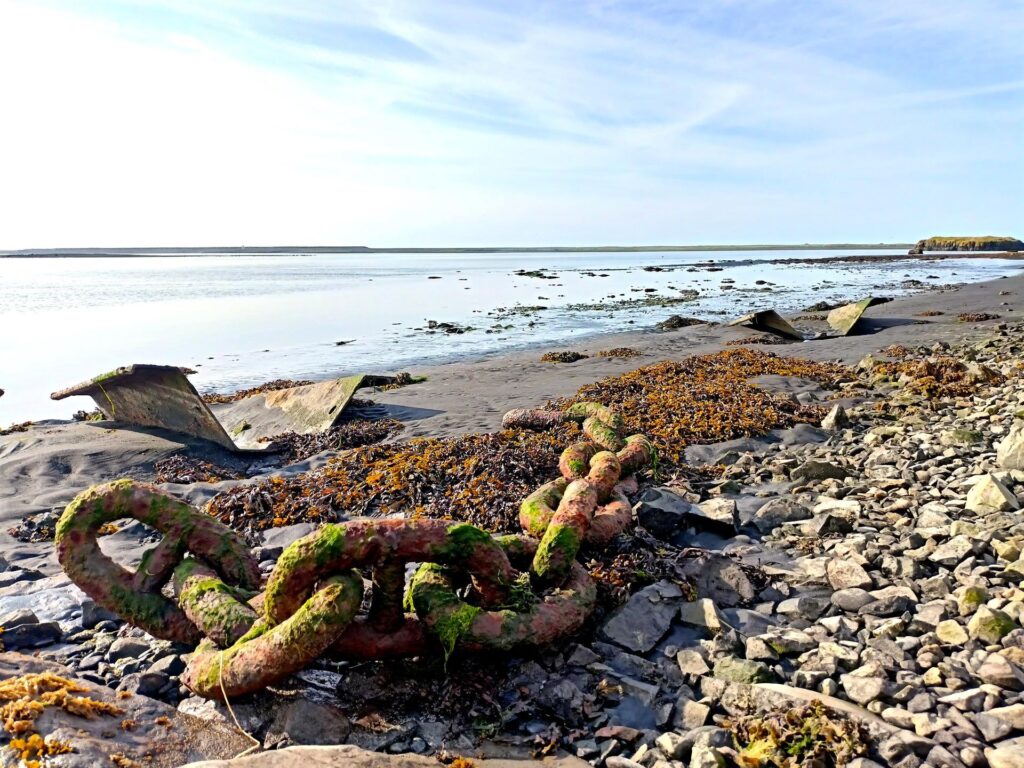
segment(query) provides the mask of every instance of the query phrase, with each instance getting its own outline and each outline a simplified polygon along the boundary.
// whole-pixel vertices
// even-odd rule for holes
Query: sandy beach
[[[72,674],[100,707],[130,714],[131,729],[77,731],[74,756],[53,765],[84,766],[115,747],[128,755],[150,754],[153,765],[289,767],[316,743],[321,757],[373,768],[430,765],[409,753],[481,760],[477,765],[621,768],[702,765],[788,709],[841,735],[844,758],[869,755],[894,765],[1005,766],[1021,745],[1023,605],[1019,588],[1021,471],[1014,424],[1024,275],[902,298],[870,308],[858,335],[769,344],[751,328],[704,324],[673,330],[644,330],[589,339],[570,350],[590,356],[572,363],[541,362],[543,349],[412,371],[427,380],[392,390],[366,392],[374,402],[356,408],[359,419],[396,419],[404,428],[379,447],[384,457],[412,438],[449,438],[410,445],[461,473],[460,451],[498,451],[516,461],[548,451],[543,433],[499,431],[505,411],[572,397],[583,386],[623,386],[622,373],[677,365],[703,378],[720,357],[767,373],[745,381],[723,367],[727,387],[758,404],[746,411],[713,381],[674,380],[673,388],[702,390],[712,422],[764,417],[779,428],[723,441],[692,440],[631,498],[636,527],[584,552],[600,584],[595,613],[564,648],[477,656],[457,652],[442,665],[426,655],[398,663],[316,660],[272,688],[235,698],[231,712],[186,685],[191,646],[154,639],[88,598],[60,571],[49,532],[64,504],[90,485],[121,478],[152,481],[155,463],[173,456],[203,460],[247,479],[162,484],[164,490],[199,507],[212,499],[211,510],[250,537],[263,576],[275,572],[282,549],[317,530],[316,502],[296,504],[297,516],[270,521],[279,502],[299,502],[320,483],[344,483],[345,461],[361,451],[326,451],[281,467],[281,459],[242,457],[193,438],[106,422],[43,422],[0,437],[0,612],[11,627],[0,663],[6,674]],[[103,552],[132,567],[154,539],[144,525],[133,521],[101,539]],[[403,481],[444,496],[465,480],[416,470]],[[490,515],[486,501],[524,492],[491,488],[482,501],[481,525],[514,532],[519,524]],[[244,731],[265,749],[292,747],[231,761],[247,744],[232,723],[238,711]],[[651,409],[686,400],[684,392],[647,389]],[[827,330],[819,312],[792,319],[807,333]],[[9,531],[27,516],[32,534],[33,541],[15,539]],[[552,468],[516,468],[530,481],[547,479]],[[626,347],[630,358],[599,357],[598,351]],[[360,499],[361,487],[341,487],[332,493]],[[185,740],[159,737],[167,722]]]
[[[454,436],[500,429],[501,415],[512,408],[535,407],[553,399],[571,396],[580,386],[655,362],[728,349],[727,342],[759,335],[748,328],[709,324],[662,332],[651,328],[671,314],[667,310],[651,315],[648,329],[601,336],[570,347],[590,357],[570,364],[540,362],[543,353],[567,348],[538,349],[413,370],[427,381],[396,390],[369,395],[376,404],[367,415],[399,419],[405,429],[393,439]],[[238,458],[214,446],[177,435],[138,427],[117,429],[104,422],[43,422],[0,439],[0,556],[15,550],[22,558],[32,552],[32,562],[57,567],[47,548],[13,541],[5,530],[25,516],[59,510],[83,488],[121,477],[151,480],[153,463],[180,452],[230,467],[246,465]],[[918,345],[959,342],[982,336],[994,322],[961,323],[958,314],[991,311],[1011,321],[1024,307],[1024,275],[905,297],[869,309],[865,331],[853,336],[759,346],[753,348],[813,360],[852,363],[891,344]],[[231,482],[175,488],[189,500],[202,503]],[[331,456],[330,452],[272,472],[297,473],[321,464]],[[629,346],[640,354],[626,359],[597,357],[598,350]],[[821,320],[794,320],[798,328],[826,332],[829,326]],[[943,312],[937,316],[919,317],[925,311]],[[87,398],[81,398],[83,408],[92,407]],[[814,304],[815,296],[807,296],[807,305]]]

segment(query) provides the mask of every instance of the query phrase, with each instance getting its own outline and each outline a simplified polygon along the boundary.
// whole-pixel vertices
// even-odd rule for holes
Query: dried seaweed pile
[[[887,376],[899,382],[908,391],[928,397],[954,397],[970,395],[975,392],[980,385],[1003,383],[1007,378],[997,371],[977,363],[966,364],[955,358],[948,355],[925,359],[905,359],[899,362],[876,362],[872,370],[872,374]]]
[[[85,718],[90,718],[100,715],[113,715],[122,714],[123,710],[113,704],[74,694],[88,692],[87,688],[74,681],[49,673],[39,673],[19,676],[0,681],[0,723],[5,731],[13,737],[8,746],[26,766],[38,768],[47,757],[72,751],[70,745],[56,740],[46,740],[36,732],[36,721],[48,707],[59,707],[71,714]]]
[[[958,320],[961,322],[981,322],[1000,319],[999,315],[990,313],[986,313],[962,313],[958,315]]]
[[[562,351],[558,352],[552,352],[544,353],[540,358],[541,362],[564,363],[572,363],[589,357],[588,355],[572,351]]]
[[[219,404],[236,402],[255,394],[314,384],[312,380],[299,380],[277,379],[259,385],[255,387],[241,390],[229,394],[207,393],[202,395],[203,400],[210,404]]]
[[[387,515],[401,513],[465,520],[492,531],[518,532],[517,511],[522,498],[552,477],[562,448],[580,435],[575,425],[567,425],[548,433],[505,432],[452,438],[415,439],[405,443],[367,446],[330,460],[325,467],[288,478],[274,477],[256,485],[229,490],[212,499],[207,510],[237,530],[247,533],[297,522],[336,521],[341,516]]]
[[[9,427],[0,429],[0,436],[6,436],[14,433],[25,432],[34,424],[30,421],[13,424]]]
[[[596,357],[611,358],[631,358],[640,356],[642,352],[630,347],[616,347],[610,349],[598,351]]]
[[[271,437],[268,440],[282,448],[286,464],[300,461],[319,453],[330,450],[344,450],[379,443],[403,429],[402,422],[389,418],[375,420],[357,419],[345,422],[322,432],[307,434],[300,434],[293,432],[282,433]]]
[[[175,455],[159,461],[154,464],[155,481],[159,483],[170,483],[189,484],[201,482],[219,482],[225,480],[242,478],[243,474],[234,470],[202,460],[184,455]]]
[[[774,334],[757,334],[737,339],[730,340],[725,342],[726,346],[763,345],[781,345],[791,343],[787,340],[775,335]]]
[[[810,768],[841,767],[867,752],[867,736],[862,726],[824,707],[819,700],[799,707],[785,707],[765,714],[741,717],[724,723],[733,733],[737,745],[736,764],[753,768],[773,766],[779,768]]]
[[[772,353],[741,348],[708,355],[690,357],[678,362],[664,362],[644,367],[582,387],[574,399],[600,402],[619,409],[625,416],[627,433],[644,433],[656,444],[662,466],[681,466],[685,447],[690,444],[718,442],[743,436],[762,434],[773,428],[791,426],[798,422],[818,422],[825,413],[822,408],[803,406],[787,395],[773,393],[747,382],[752,377],[769,374],[804,377],[828,387],[851,376],[847,368],[838,365],[778,356]]]
[[[245,533],[298,522],[334,521],[343,516],[409,514],[465,520],[491,531],[518,532],[517,509],[523,497],[557,474],[557,458],[564,447],[579,437],[578,427],[567,423],[549,432],[505,432],[448,438],[415,439],[408,442],[362,447],[330,460],[323,468],[286,478],[275,477],[250,486],[228,490],[211,500],[209,511],[224,522]],[[776,427],[820,420],[824,409],[802,406],[788,396],[772,393],[746,382],[751,377],[767,374],[802,376],[828,385],[850,374],[841,366],[780,357],[770,353],[741,349],[648,366],[581,388],[576,398],[606,402],[625,413],[627,433],[641,432],[651,437],[659,451],[659,469],[670,469],[682,465],[685,445],[763,433]]]

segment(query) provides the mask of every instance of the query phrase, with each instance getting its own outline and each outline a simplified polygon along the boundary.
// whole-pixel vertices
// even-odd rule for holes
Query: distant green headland
[[[910,250],[910,254],[921,254],[927,251],[997,251],[1014,252],[1024,250],[1024,242],[1018,239],[1010,237],[984,236],[974,237],[932,237],[918,241]]]

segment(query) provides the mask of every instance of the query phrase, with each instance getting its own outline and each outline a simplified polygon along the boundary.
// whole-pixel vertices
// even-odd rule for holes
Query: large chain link
[[[602,546],[627,528],[633,518],[627,494],[636,491],[635,473],[652,464],[654,448],[644,435],[622,436],[622,415],[598,403],[579,403],[562,410],[514,410],[504,415],[503,428],[545,429],[569,421],[580,422],[587,440],[568,446],[559,459],[560,477],[541,486],[521,503],[519,519],[526,535],[493,536],[472,525],[441,520],[365,519],[326,525],[284,549],[261,593],[257,562],[241,537],[225,525],[148,484],[122,480],[88,489],[70,502],[56,528],[57,558],[71,579],[97,603],[158,638],[198,645],[181,679],[201,697],[223,698],[257,691],[305,667],[320,656],[360,660],[421,655],[440,646],[446,656],[454,650],[495,651],[545,646],[580,629],[594,608],[597,592],[592,578],[576,560],[580,545]],[[102,553],[96,540],[102,525],[130,516],[165,534],[159,545],[146,552],[136,573],[128,571]],[[368,609],[361,615],[364,573],[372,584]],[[421,564],[406,587],[406,564]],[[169,582],[176,600],[163,595]]]

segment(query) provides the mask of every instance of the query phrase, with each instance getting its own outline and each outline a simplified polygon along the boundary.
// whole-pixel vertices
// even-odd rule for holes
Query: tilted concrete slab
[[[842,306],[831,311],[826,318],[829,325],[841,335],[845,336],[851,333],[857,325],[868,308],[879,302],[873,297],[869,297],[860,301]]]
[[[358,388],[393,383],[394,377],[365,375],[361,374],[313,384],[255,394],[241,400],[211,406],[213,413],[240,448],[265,448],[270,437],[286,432],[307,434],[325,431],[337,425]]]
[[[51,399],[58,400],[81,395],[90,396],[107,419],[126,424],[160,428],[208,440],[230,450],[238,450],[236,445],[187,378],[190,369],[172,366],[137,364],[119,368],[76,385],[51,394]]]
[[[186,377],[194,370],[172,366],[138,364],[120,368],[50,395],[55,401],[82,394],[91,397],[107,419],[125,424],[159,428],[207,440],[233,451],[266,451],[274,449],[269,437],[291,431],[303,434],[323,431],[336,425],[359,387],[393,382],[393,377],[359,375],[276,391],[255,394],[238,401],[209,407]]]
[[[764,310],[747,314],[727,324],[731,326],[745,326],[760,331],[767,332],[787,338],[804,341],[804,335],[790,324],[786,319],[773,310]]]

